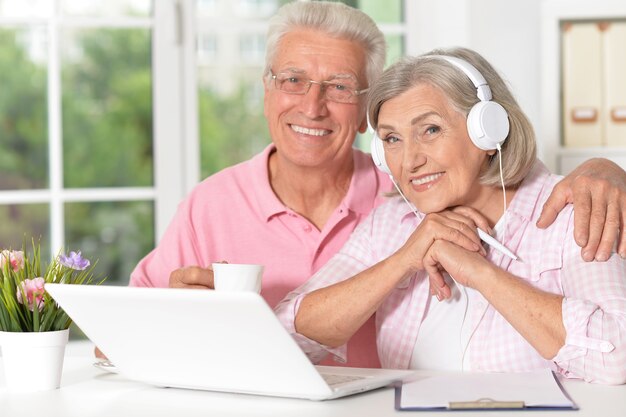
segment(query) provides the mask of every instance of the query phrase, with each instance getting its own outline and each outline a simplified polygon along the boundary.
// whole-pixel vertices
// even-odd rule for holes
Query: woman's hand
[[[439,240],[450,242],[468,252],[474,253],[480,256],[485,256],[486,254],[476,230],[478,226],[485,231],[490,232],[488,221],[474,209],[459,206],[442,212],[428,214],[402,247],[396,254],[402,268],[411,273],[420,270],[426,270],[425,258],[432,245]],[[444,298],[450,294],[450,290],[444,282],[442,274],[440,272],[431,279],[431,292]],[[430,271],[435,273],[434,269],[430,265]]]
[[[416,270],[422,269],[429,273],[430,285],[430,293],[440,300],[450,297],[451,293],[450,288],[443,278],[444,268],[439,264],[433,265],[431,260],[426,266],[425,259],[426,255],[436,241],[447,241],[469,253],[473,253],[483,259],[486,254],[476,230],[477,227],[490,234],[491,229],[486,218],[477,211],[469,207],[458,206],[451,209],[436,213],[428,214],[404,246],[411,245],[410,253],[414,258],[412,262]]]
[[[431,289],[431,293],[434,293],[440,301],[447,298],[451,295],[450,289],[444,281],[443,272],[447,272],[456,282],[464,286],[480,290],[479,285],[479,279],[487,275],[486,270],[492,265],[480,254],[474,251],[470,251],[452,242],[444,240],[437,240],[430,247],[424,258],[424,265],[429,277]]]

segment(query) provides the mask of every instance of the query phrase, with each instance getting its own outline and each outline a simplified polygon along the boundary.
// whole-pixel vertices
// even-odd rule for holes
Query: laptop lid
[[[371,375],[361,369],[356,373],[366,377],[363,382],[353,381],[353,387],[332,389],[280,323],[273,312],[259,294],[244,292],[226,292],[178,289],[47,284],[46,289],[81,329],[107,356],[125,377],[161,386],[316,399],[327,399],[382,386],[411,372],[405,371],[371,370]]]

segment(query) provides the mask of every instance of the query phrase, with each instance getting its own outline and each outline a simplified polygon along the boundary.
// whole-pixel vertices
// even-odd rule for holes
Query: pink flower
[[[18,271],[24,267],[24,251],[15,251],[3,250],[0,254],[0,269],[4,268],[4,265],[8,262],[13,270],[14,271]]]
[[[23,299],[23,295],[26,295],[27,300],[29,309],[33,312],[34,306],[35,301],[40,312],[44,306],[44,302],[43,297],[45,292],[44,287],[45,282],[43,278],[39,277],[32,279],[25,279],[20,285],[21,288],[17,288],[17,299],[20,304],[24,304]]]

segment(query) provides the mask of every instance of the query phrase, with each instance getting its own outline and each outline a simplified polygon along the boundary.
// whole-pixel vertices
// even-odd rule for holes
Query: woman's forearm
[[[562,312],[562,296],[543,291],[532,286],[524,280],[494,266],[490,266],[489,270],[480,278],[475,287],[504,318],[546,359],[552,359],[565,343],[566,332],[563,325]]]
[[[400,268],[398,262],[393,263],[395,255],[350,278],[328,287],[322,288],[312,292],[303,299],[299,307],[295,321],[295,326],[298,333],[329,347],[337,347],[346,343],[349,339],[375,311],[396,285],[411,274],[411,270]]]

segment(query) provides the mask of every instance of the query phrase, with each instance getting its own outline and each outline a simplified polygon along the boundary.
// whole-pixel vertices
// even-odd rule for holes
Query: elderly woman
[[[344,247],[311,280],[287,296],[277,307],[277,314],[312,360],[317,362],[328,353],[345,360],[345,342],[372,314],[376,313],[378,351],[383,367],[488,371],[522,371],[548,367],[564,375],[592,382],[619,384],[626,382],[626,262],[615,253],[605,262],[584,262],[573,237],[573,207],[566,208],[550,228],[543,230],[535,226],[542,206],[560,177],[551,174],[536,157],[534,130],[500,76],[479,54],[466,49],[436,50],[418,58],[407,58],[388,68],[369,93],[369,117],[382,143],[388,169],[413,208],[398,195],[379,207],[358,227]],[[518,256],[516,260],[489,246],[482,246],[476,226],[489,233]],[[483,76],[488,86],[479,81]]]

